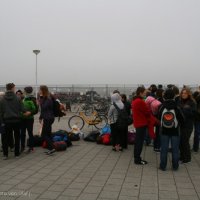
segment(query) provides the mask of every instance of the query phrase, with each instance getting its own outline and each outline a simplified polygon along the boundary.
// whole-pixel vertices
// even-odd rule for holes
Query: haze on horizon
[[[40,49],[41,53],[38,56],[38,83],[55,85],[66,84],[147,84],[156,83],[195,84],[199,84],[200,44],[200,1],[196,0],[169,0],[165,1],[155,0],[60,0],[20,0],[16,1],[8,0],[2,0],[0,3],[0,23],[1,27],[0,32],[0,66],[1,70],[0,77],[0,85],[10,82],[14,82],[17,84],[35,84],[35,54],[32,53],[33,49]]]

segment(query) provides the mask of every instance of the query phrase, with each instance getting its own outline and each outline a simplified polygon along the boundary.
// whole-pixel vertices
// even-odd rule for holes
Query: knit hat
[[[168,89],[164,92],[164,96],[163,97],[165,100],[174,99],[175,95],[174,91],[172,89]]]
[[[33,88],[30,86],[28,86],[24,88],[24,91],[28,94],[32,93],[33,92]]]

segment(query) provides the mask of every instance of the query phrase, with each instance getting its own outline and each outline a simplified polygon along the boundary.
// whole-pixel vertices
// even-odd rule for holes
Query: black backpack
[[[118,115],[116,123],[119,128],[124,128],[128,126],[128,122],[129,118],[128,114],[125,108],[125,105],[123,109],[120,109],[114,102],[113,104],[117,110],[118,111]]]
[[[55,98],[52,98],[53,104],[53,109],[54,117],[60,117],[58,118],[65,116],[65,115],[64,111],[63,113],[61,109],[60,104]]]

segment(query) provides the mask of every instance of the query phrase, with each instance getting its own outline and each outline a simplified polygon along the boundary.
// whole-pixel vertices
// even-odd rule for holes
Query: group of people
[[[168,86],[165,90],[161,87],[155,85],[151,85],[147,90],[144,86],[138,87],[133,97],[132,102],[127,101],[126,94],[121,94],[116,89],[111,96],[111,105],[108,114],[108,121],[111,127],[112,147],[112,151],[122,151],[128,147],[128,123],[123,126],[119,126],[119,116],[124,109],[128,117],[132,119],[136,133],[134,149],[134,163],[140,165],[144,165],[148,162],[141,158],[141,154],[143,146],[145,140],[153,140],[154,151],[160,152],[160,169],[165,171],[167,166],[167,157],[169,149],[169,145],[171,142],[172,162],[172,166],[174,170],[178,170],[180,161],[183,163],[191,162],[190,138],[194,128],[194,134],[193,151],[197,153],[199,149],[200,127],[200,90],[193,93],[185,86],[179,93],[179,88],[173,85]],[[34,115],[38,113],[40,107],[39,121],[42,125],[41,135],[46,142],[48,148],[47,155],[55,154],[55,151],[51,137],[52,127],[55,117],[54,107],[55,97],[49,91],[47,86],[43,85],[40,86],[38,98],[33,97],[33,88],[30,86],[25,87],[23,93],[21,90],[15,91],[15,84],[9,82],[6,86],[6,92],[0,92],[0,128],[2,147],[4,159],[8,159],[9,147],[13,150],[16,158],[25,151],[26,137],[26,130],[29,136],[29,147],[27,153],[34,152],[33,131],[34,119]]]
[[[179,88],[174,85],[169,85],[164,91],[164,89],[153,84],[147,89],[142,86],[137,88],[136,92],[132,100],[131,104],[127,102],[123,95],[120,96],[119,92],[114,92],[111,96],[112,104],[108,113],[108,118],[111,128],[113,151],[121,151],[127,147],[127,139],[128,125],[124,128],[117,127],[117,121],[119,113],[114,105],[115,103],[121,109],[126,109],[129,115],[132,114],[134,128],[136,129],[136,135],[134,149],[134,160],[135,164],[143,165],[147,164],[147,161],[141,158],[141,154],[144,142],[148,138],[153,139],[154,152],[160,152],[160,164],[159,168],[164,171],[166,170],[168,153],[170,144],[171,144],[172,160],[172,166],[173,170],[177,170],[179,167],[179,163],[187,163],[191,162],[190,138],[194,129],[194,134],[193,151],[197,153],[199,149],[200,129],[200,91],[196,91],[192,94],[189,88],[185,87],[179,92]]]
[[[54,121],[54,97],[50,93],[47,86],[43,85],[40,86],[39,94],[39,98],[37,98],[32,95],[33,89],[30,85],[24,88],[24,94],[21,90],[15,91],[15,83],[7,83],[6,86],[6,92],[0,92],[0,129],[2,146],[3,154],[3,159],[7,161],[9,153],[9,147],[13,151],[16,158],[18,158],[21,153],[25,151],[26,141],[26,131],[28,132],[29,138],[29,149],[25,152],[29,153],[34,152],[33,130],[34,120],[34,115],[38,113],[38,108],[40,108],[40,113],[39,120],[42,125],[41,135],[46,142],[48,146],[48,150],[45,154],[49,155],[53,154],[55,151],[51,137],[52,125]]]

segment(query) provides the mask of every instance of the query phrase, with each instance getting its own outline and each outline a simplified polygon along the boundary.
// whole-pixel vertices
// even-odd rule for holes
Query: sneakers
[[[55,149],[51,149],[53,150],[50,150],[44,153],[46,153],[46,155],[51,155],[57,151]]]
[[[166,171],[166,168],[164,168],[160,166],[159,169],[162,171]]]
[[[142,160],[138,162],[135,162],[136,165],[144,165],[148,164],[148,162],[144,160]]]
[[[34,148],[30,148],[25,152],[28,153],[33,153],[34,152]]]
[[[183,160],[182,159],[181,164],[191,163],[191,160]]]
[[[8,156],[3,156],[3,160],[7,160],[8,158]]]
[[[154,148],[154,152],[159,153],[160,153],[160,149],[158,148]]]

